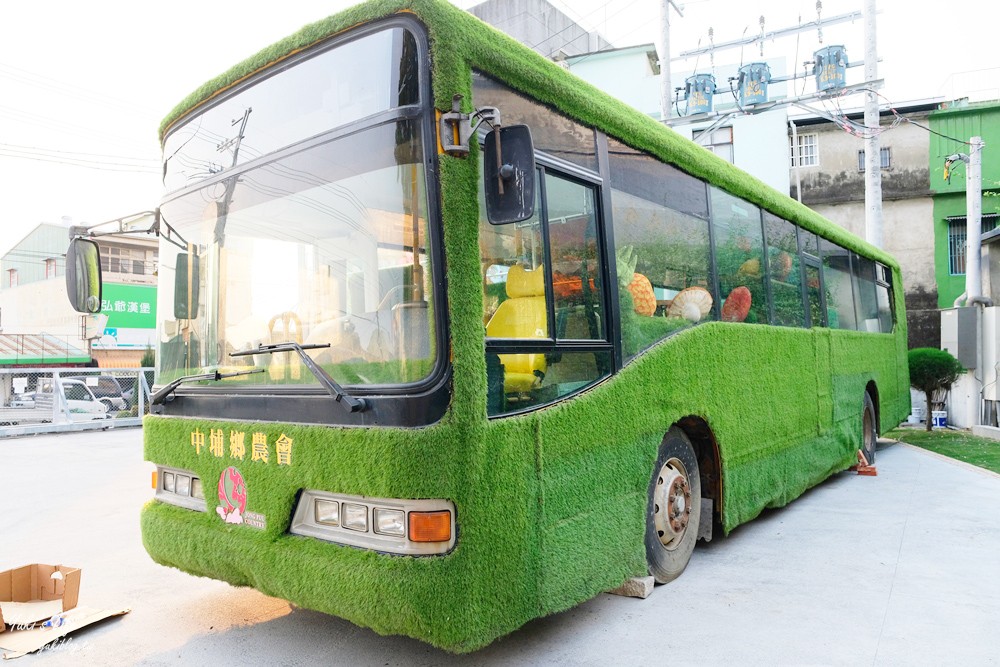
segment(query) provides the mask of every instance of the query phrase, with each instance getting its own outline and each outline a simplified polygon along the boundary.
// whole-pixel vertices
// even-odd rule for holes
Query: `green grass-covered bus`
[[[157,466],[156,493],[140,516],[145,547],[159,563],[260,590],[388,634],[410,635],[455,652],[474,650],[536,617],[563,610],[640,575],[667,582],[682,572],[699,536],[728,531],[855,463],[858,448],[874,456],[875,432],[898,424],[909,411],[905,321],[899,267],[891,257],[441,0],[375,0],[313,24],[205,84],[173,110],[161,126],[166,194],[160,207],[158,391],[144,425],[145,457]],[[100,264],[80,245],[69,264],[84,274]],[[94,278],[74,282],[71,297],[86,309]]]

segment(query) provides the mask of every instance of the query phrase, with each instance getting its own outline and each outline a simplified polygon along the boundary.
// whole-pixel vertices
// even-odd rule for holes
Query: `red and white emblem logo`
[[[217,512],[226,523],[237,524],[245,523],[243,516],[246,510],[247,500],[247,494],[245,482],[240,472],[234,467],[230,466],[222,472],[218,486],[218,495],[220,504],[217,508]]]

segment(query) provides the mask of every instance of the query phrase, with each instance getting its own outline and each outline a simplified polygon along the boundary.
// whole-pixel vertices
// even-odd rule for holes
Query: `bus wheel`
[[[862,450],[870,465],[875,463],[877,437],[875,413],[874,405],[869,393],[865,391],[862,412]]]
[[[697,459],[691,443],[681,429],[673,426],[661,444],[649,488],[645,543],[648,570],[657,583],[665,583],[677,578],[684,570],[691,556],[697,538],[701,507],[700,480]]]

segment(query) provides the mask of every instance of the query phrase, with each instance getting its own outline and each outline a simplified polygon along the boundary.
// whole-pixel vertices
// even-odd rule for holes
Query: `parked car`
[[[110,418],[114,416],[113,412],[109,410],[107,401],[99,399],[91,389],[82,381],[75,379],[63,379],[62,383],[71,421],[85,421],[99,419]]]
[[[12,425],[50,422],[57,418],[52,381],[48,380],[34,391],[16,395],[6,406],[0,407],[0,425]],[[83,381],[76,379],[62,379],[62,386],[69,420],[73,422],[100,420],[115,417],[116,411],[108,412],[108,402],[102,402]]]
[[[128,409],[136,404],[136,393],[137,375],[127,375],[129,376],[115,377],[122,389],[122,395],[125,400],[127,408]]]
[[[126,397],[118,378],[112,375],[102,374],[100,375],[91,375],[75,376],[71,379],[82,381],[90,388],[97,399],[106,405],[108,412],[115,412],[130,409],[131,402]]]

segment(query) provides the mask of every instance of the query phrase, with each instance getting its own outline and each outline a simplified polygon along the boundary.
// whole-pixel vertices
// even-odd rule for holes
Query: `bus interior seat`
[[[546,338],[547,316],[544,283],[544,268],[540,266],[533,270],[528,270],[518,264],[508,271],[506,286],[507,299],[501,303],[486,326],[487,336],[498,338]],[[525,393],[538,388],[546,371],[545,353],[499,354],[504,370],[504,391],[509,394]]]

